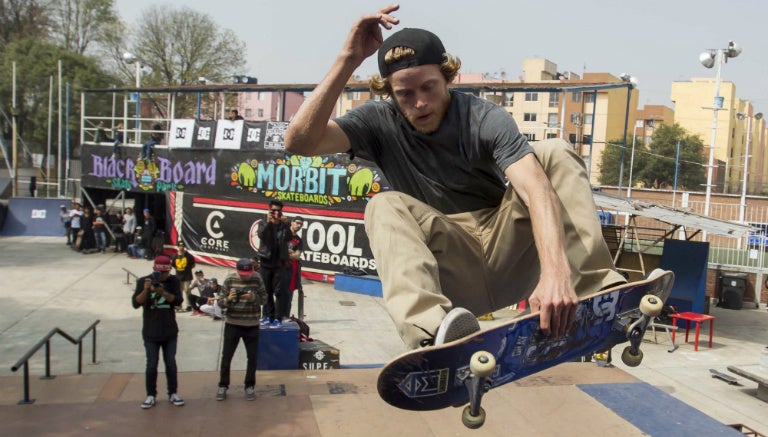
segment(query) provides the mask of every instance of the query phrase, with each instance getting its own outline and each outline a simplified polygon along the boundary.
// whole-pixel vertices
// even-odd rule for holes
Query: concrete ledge
[[[763,401],[768,402],[768,370],[758,365],[749,365],[745,366],[728,366],[727,369],[731,372],[751,380],[758,383],[758,387],[756,396]]]
[[[383,297],[381,283],[378,276],[372,275],[354,276],[352,275],[336,274],[334,282],[334,289],[341,291],[353,292],[378,297]]]

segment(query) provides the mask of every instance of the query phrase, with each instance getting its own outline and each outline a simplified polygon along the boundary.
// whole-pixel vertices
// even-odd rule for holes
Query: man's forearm
[[[286,150],[296,154],[311,155],[322,138],[335,105],[347,82],[359,64],[344,55],[339,55],[330,70],[297,112],[287,129],[285,139]]]

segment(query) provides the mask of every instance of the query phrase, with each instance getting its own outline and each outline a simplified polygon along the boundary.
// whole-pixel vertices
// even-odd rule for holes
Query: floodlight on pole
[[[152,74],[152,69],[147,65],[143,65],[139,58],[130,52],[124,52],[122,56],[124,62],[129,65],[135,65],[135,86],[137,89],[135,93],[136,101],[136,114],[135,118],[136,120],[135,141],[136,145],[140,143],[140,96],[138,89],[141,88],[141,76],[144,74]]]
[[[713,117],[711,133],[711,139],[709,147],[709,153],[704,215],[709,217],[710,209],[714,161],[714,152],[716,141],[718,115],[718,111],[723,109],[723,97],[720,96],[720,86],[722,69],[722,65],[727,62],[727,58],[733,58],[739,56],[742,51],[742,47],[730,40],[726,49],[710,49],[704,52],[699,55],[699,60],[702,65],[707,68],[711,68],[716,67],[715,94],[713,108]],[[706,231],[704,235],[706,238]]]
[[[627,84],[627,100],[625,114],[624,132],[621,152],[619,173],[618,188],[617,192],[620,197],[622,190],[624,165],[626,145],[629,112],[629,108],[631,100],[631,91],[638,86],[638,82],[636,78],[627,73],[623,73],[618,77]],[[596,105],[596,98],[595,103]]]

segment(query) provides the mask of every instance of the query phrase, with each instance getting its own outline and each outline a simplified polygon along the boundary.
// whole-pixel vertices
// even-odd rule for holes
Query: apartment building
[[[704,144],[707,157],[711,146],[714,151],[715,167],[713,171],[713,193],[741,193],[744,187],[745,168],[746,170],[746,193],[758,195],[768,193],[768,168],[765,163],[768,158],[766,147],[766,122],[750,102],[737,97],[735,84],[725,81],[721,81],[719,94],[722,100],[715,112],[715,78],[694,78],[688,81],[677,81],[672,83],[671,98],[675,105],[675,121],[693,135],[698,135]],[[716,118],[716,128],[712,129]]]

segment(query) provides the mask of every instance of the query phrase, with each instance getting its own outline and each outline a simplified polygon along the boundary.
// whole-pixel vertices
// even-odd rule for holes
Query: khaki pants
[[[539,279],[540,267],[528,210],[513,189],[508,188],[499,207],[464,213],[446,215],[406,194],[392,191],[376,194],[369,203],[365,213],[365,225],[382,283],[385,303],[400,335],[408,347],[415,348],[424,340],[433,337],[445,314],[454,306],[464,307],[478,316],[524,300],[531,294]],[[615,269],[603,237],[584,164],[566,141],[548,140],[534,144],[535,152],[560,199],[568,259],[572,270],[572,282],[578,295],[589,294],[609,285],[626,281]]]

